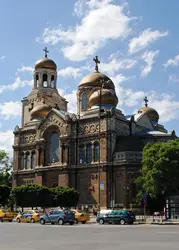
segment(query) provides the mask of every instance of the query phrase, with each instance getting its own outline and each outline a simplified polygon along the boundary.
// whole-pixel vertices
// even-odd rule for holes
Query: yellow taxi
[[[16,217],[16,222],[20,223],[21,222],[28,222],[32,223],[39,222],[39,221],[41,214],[34,210],[29,210],[22,213],[19,213]]]
[[[82,222],[80,223],[85,224],[86,224],[86,222],[90,220],[90,216],[89,213],[78,211],[80,210],[73,209],[72,210],[75,214],[76,223]]]
[[[12,222],[12,221],[14,217],[14,213],[10,211],[6,210],[2,210],[4,209],[0,210],[0,222],[7,221]]]

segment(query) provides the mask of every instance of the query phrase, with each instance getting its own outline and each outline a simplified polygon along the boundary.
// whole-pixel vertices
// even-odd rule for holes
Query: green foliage
[[[0,185],[0,203],[2,206],[7,205],[9,199],[11,188],[6,185]]]
[[[151,145],[149,144],[144,147],[142,159],[142,163],[141,176],[137,177],[136,183],[138,187],[138,191],[137,198],[138,201],[142,199],[142,193],[145,192],[149,198],[155,200],[159,197],[165,196],[168,194],[175,193],[179,192],[179,181],[178,183],[179,177],[179,140],[172,140],[165,143],[158,143]]]
[[[0,151],[0,185],[3,185],[12,186],[12,162],[9,157],[7,153],[5,151],[1,150]]]
[[[66,187],[55,187],[57,188],[52,188],[50,189],[52,196],[53,206],[68,207],[76,206],[78,204],[79,198],[79,194],[75,189]]]
[[[69,207],[74,206],[78,203],[79,198],[79,194],[75,189],[66,187],[59,187],[48,189],[48,188],[41,185],[33,184],[25,184],[27,185],[22,185],[14,188],[11,192],[11,199],[14,200],[17,206],[26,207],[44,207],[42,208],[53,206]]]
[[[13,190],[12,188],[11,196],[14,200],[17,206],[26,207],[38,207],[36,206],[45,207],[50,206],[51,202],[51,197],[50,192],[48,188],[41,185],[33,184],[25,184],[27,185],[22,185],[14,188]]]

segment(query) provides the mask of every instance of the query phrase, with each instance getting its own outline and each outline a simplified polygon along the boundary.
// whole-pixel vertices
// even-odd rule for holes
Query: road
[[[149,225],[127,225],[123,226],[117,225],[101,225],[96,224],[88,225],[80,225],[70,226],[66,225],[62,226],[54,225],[47,225],[43,226],[39,224],[34,224],[0,223],[0,249],[5,250],[71,250],[142,250],[166,250],[170,249],[175,250],[179,250],[179,226]]]

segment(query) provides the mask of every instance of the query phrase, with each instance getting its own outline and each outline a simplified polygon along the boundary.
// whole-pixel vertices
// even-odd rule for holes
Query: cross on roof
[[[148,103],[149,101],[145,95],[144,101],[145,103],[146,108],[148,105]]]
[[[48,48],[46,47],[42,50],[45,52],[45,56],[47,59],[47,54],[50,52],[46,49]]]
[[[93,62],[94,61],[96,65],[95,66],[95,71],[98,72],[99,72],[98,68],[98,64],[100,64],[100,61],[98,60],[98,56],[95,56],[95,58],[93,58]]]

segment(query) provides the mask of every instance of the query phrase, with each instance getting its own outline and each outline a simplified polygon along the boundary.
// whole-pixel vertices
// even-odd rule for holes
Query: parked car
[[[40,218],[40,213],[39,215],[38,211],[32,210],[28,210],[28,211],[21,213],[20,213],[16,216],[16,220],[18,223],[23,222],[28,222],[32,223],[39,222]]]
[[[133,224],[133,223],[135,220],[135,216],[133,212],[132,211],[124,210],[112,210],[112,211],[106,214],[100,214],[97,218],[97,222],[100,224],[108,223],[109,224],[118,224],[118,223],[122,225],[127,224]]]
[[[65,223],[70,223],[68,224],[73,225],[75,222],[75,214],[74,212],[70,210],[65,210],[59,209],[57,210],[53,210],[48,213],[46,213],[42,216],[40,218],[40,223],[43,225],[47,223],[63,225]]]
[[[14,217],[14,213],[10,211],[6,210],[2,210],[4,209],[0,210],[0,222],[7,221],[12,222],[12,221]]]
[[[73,209],[72,211],[75,213],[76,224],[77,223],[81,222],[82,224],[86,224],[86,222],[90,220],[90,216],[89,213],[80,211],[78,210]]]

